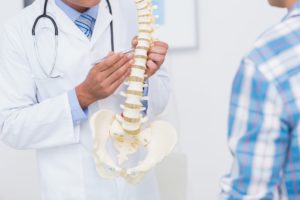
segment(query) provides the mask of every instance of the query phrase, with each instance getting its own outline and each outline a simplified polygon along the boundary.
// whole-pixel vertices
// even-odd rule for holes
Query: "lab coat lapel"
[[[62,10],[56,5],[55,0],[50,0],[52,1],[49,1],[48,9],[48,13],[50,13],[50,15],[54,17],[60,31],[74,36],[81,40],[86,41],[88,42],[89,40],[84,34],[74,23],[64,12],[63,10]]]
[[[110,28],[110,23],[113,19],[113,16],[109,13],[109,9],[107,4],[105,0],[102,0],[100,4],[99,5],[99,9],[97,18],[93,33],[91,40],[91,45],[93,45],[98,41],[100,37],[103,33],[106,30]]]
[[[88,42],[91,42],[91,45],[94,45],[98,40],[105,30],[110,27],[110,22],[112,21],[113,17],[109,12],[108,6],[105,0],[102,0],[99,5],[99,9],[98,14],[91,41],[86,37],[83,33],[66,14],[56,5],[55,0],[50,0],[48,4],[48,14],[54,18],[58,26],[59,30],[59,32],[63,32],[74,36],[81,40]],[[41,10],[43,9],[44,1],[41,1]]]

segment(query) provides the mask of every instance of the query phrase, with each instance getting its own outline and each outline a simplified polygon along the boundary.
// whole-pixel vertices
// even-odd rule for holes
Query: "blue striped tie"
[[[89,38],[91,38],[93,32],[93,28],[92,26],[95,20],[94,18],[87,14],[81,14],[79,18],[76,21],[75,19],[75,23],[84,34]]]

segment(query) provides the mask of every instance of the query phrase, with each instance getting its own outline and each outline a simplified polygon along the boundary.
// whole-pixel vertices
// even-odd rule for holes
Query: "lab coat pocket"
[[[34,79],[36,85],[37,91],[37,96],[39,101],[43,101],[43,100],[57,96],[61,94],[70,90],[71,88],[70,84],[68,82],[65,78],[61,77],[55,78],[41,78],[36,77],[32,78]]]

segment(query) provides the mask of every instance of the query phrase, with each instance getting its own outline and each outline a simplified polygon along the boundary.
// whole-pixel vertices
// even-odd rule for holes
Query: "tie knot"
[[[87,14],[83,14],[85,13],[81,14],[78,18],[78,19],[75,20],[75,23],[84,34],[89,38],[91,38],[93,30],[93,27],[92,27],[95,20],[94,18]]]

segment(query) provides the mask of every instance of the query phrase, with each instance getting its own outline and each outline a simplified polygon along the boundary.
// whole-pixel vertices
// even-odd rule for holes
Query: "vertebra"
[[[139,31],[137,39],[138,43],[134,53],[134,61],[130,76],[127,81],[128,87],[126,92],[120,94],[126,98],[124,104],[120,106],[123,110],[122,115],[116,115],[111,111],[105,110],[95,113],[92,117],[90,122],[93,134],[94,144],[94,155],[98,172],[102,177],[109,178],[120,176],[124,177],[128,182],[135,183],[139,182],[143,177],[146,172],[152,168],[171,152],[177,141],[176,131],[169,123],[161,121],[155,121],[151,123],[150,127],[143,130],[142,125],[147,121],[147,117],[142,116],[146,109],[141,102],[149,99],[143,95],[144,88],[149,86],[145,84],[145,77],[146,65],[148,58],[148,52],[153,41],[152,32],[153,34],[155,23],[155,18],[153,14],[154,7],[151,0],[135,0],[138,14]],[[147,157],[135,167],[127,169],[124,167],[129,155],[136,153],[143,146],[147,151]],[[107,152],[106,146],[109,139],[113,140],[114,146],[118,152],[117,158],[118,162],[114,162]]]

